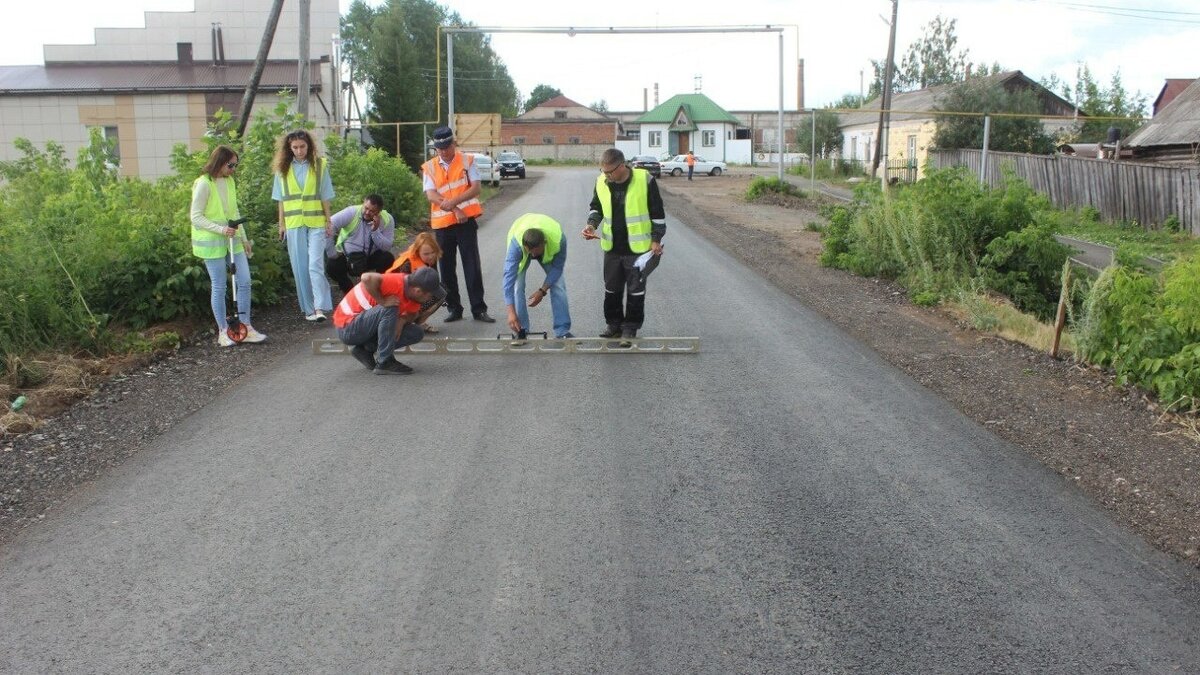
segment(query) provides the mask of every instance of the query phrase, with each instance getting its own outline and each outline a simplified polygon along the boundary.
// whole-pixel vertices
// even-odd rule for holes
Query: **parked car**
[[[497,164],[493,162],[493,158],[486,154],[472,153],[475,164],[479,172],[481,182],[485,184],[489,184],[496,186],[500,186],[500,175],[497,169]]]
[[[630,165],[634,168],[641,168],[647,170],[655,177],[661,177],[661,164],[658,159],[650,155],[640,155],[633,157],[630,161]]]
[[[521,156],[514,152],[500,152],[497,158],[501,178],[512,175],[514,175],[521,179],[526,178],[526,169],[525,164]]]
[[[695,159],[694,173],[718,176],[727,170],[726,163],[721,161],[708,161],[697,155]],[[679,176],[687,172],[687,154],[681,154],[664,161],[661,164],[662,171],[666,172],[673,176]]]

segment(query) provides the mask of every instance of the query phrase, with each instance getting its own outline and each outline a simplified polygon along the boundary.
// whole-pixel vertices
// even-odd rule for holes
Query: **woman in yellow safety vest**
[[[326,237],[332,237],[331,202],[335,196],[329,172],[328,161],[320,155],[312,136],[306,130],[296,130],[279,139],[273,166],[275,171],[272,199],[278,202],[278,218],[279,238],[286,241],[299,304],[306,319],[311,322],[324,322],[332,311],[331,289],[325,275],[325,259]]]
[[[246,334],[242,341],[256,343],[266,339],[265,335],[255,330],[250,323],[251,305],[250,299],[251,285],[248,256],[252,254],[252,244],[244,229],[231,227],[229,222],[240,219],[236,186],[232,176],[238,165],[238,155],[229,147],[222,145],[214,149],[203,170],[203,174],[194,181],[190,211],[192,248],[194,255],[204,260],[211,281],[211,307],[219,329],[217,341],[220,347],[234,346],[235,342],[228,333],[225,296],[227,285],[227,259],[232,245],[236,281],[235,286],[239,319],[246,328]]]

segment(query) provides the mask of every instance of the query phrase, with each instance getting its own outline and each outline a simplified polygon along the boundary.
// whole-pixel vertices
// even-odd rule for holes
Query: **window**
[[[524,136],[517,136],[512,139],[515,145],[521,145],[525,144],[526,140]]]
[[[651,147],[662,147],[662,131],[649,131],[648,146]]]
[[[554,136],[542,136],[542,144],[552,145],[555,143]]]
[[[568,142],[570,144],[580,144],[580,137],[576,136],[571,136],[573,137],[569,137]]]
[[[120,148],[118,126],[97,126],[93,127],[89,127],[89,136],[91,128],[99,130],[101,138],[110,144],[110,159],[108,163],[109,168],[117,168],[120,164]]]
[[[554,111],[554,119],[567,119],[567,112],[561,110],[559,111]]]
[[[705,147],[711,147],[715,146],[715,136],[716,132],[713,130],[703,130],[702,133],[702,145]]]

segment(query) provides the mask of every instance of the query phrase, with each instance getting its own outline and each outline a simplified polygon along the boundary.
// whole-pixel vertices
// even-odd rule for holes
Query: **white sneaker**
[[[308,315],[305,317],[306,321],[320,323],[326,321],[327,318],[321,310],[316,310],[313,314]]]
[[[247,333],[243,341],[250,343],[260,343],[266,340],[267,336],[257,331],[252,326],[246,325]]]
[[[230,338],[225,330],[219,330],[218,333],[217,343],[219,347],[230,347],[236,345],[235,341]]]

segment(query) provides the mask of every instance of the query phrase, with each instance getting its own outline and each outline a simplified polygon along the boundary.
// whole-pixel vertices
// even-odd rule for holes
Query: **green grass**
[[[1058,229],[1059,233],[1087,241],[1117,248],[1137,258],[1150,257],[1169,262],[1200,251],[1200,240],[1186,233],[1172,232],[1161,229],[1149,230],[1137,223],[1104,223],[1095,221],[1089,218],[1078,218]]]

